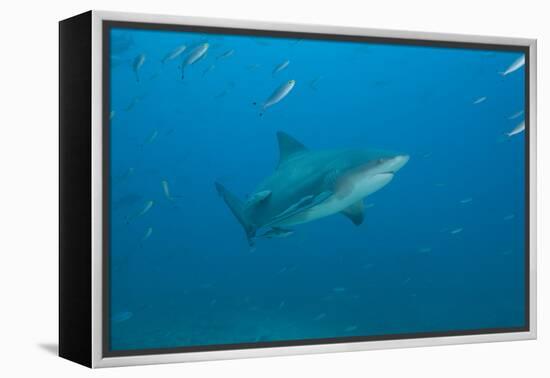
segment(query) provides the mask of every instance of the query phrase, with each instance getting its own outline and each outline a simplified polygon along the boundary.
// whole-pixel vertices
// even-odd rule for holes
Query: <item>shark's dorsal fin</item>
[[[289,135],[283,132],[277,132],[277,137],[279,149],[279,165],[280,165],[291,156],[297,153],[308,150],[302,143],[301,143]]]
[[[342,211],[341,212],[341,213],[352,221],[355,225],[359,225],[363,222],[364,218],[364,205],[362,200],[358,201]]]

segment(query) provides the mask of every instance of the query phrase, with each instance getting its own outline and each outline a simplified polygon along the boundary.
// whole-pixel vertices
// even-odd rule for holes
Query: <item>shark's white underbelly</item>
[[[308,222],[334,214],[338,213],[351,206],[357,202],[362,200],[367,196],[379,190],[390,182],[394,175],[391,173],[382,173],[371,176],[348,177],[337,189],[335,193],[324,202],[294,216],[284,220],[277,224],[277,226],[291,226]]]

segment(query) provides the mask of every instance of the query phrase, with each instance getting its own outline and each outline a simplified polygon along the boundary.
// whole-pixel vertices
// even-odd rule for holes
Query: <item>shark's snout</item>
[[[401,169],[409,160],[410,157],[407,155],[399,155],[389,159],[388,164],[388,171],[394,173]]]
[[[372,174],[382,174],[386,175],[388,174],[393,175],[399,170],[407,163],[409,159],[409,155],[395,155],[395,156],[383,158],[379,159],[376,163],[376,167],[373,169]]]

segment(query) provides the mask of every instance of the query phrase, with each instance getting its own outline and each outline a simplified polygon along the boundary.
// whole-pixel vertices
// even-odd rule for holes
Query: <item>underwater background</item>
[[[525,67],[505,75],[501,74],[522,56],[521,52],[438,47],[147,30],[114,27],[110,29],[110,241],[109,246],[110,350],[117,351],[359,336],[384,336],[428,332],[468,331],[525,326],[525,133],[515,128],[523,121],[525,104]],[[344,148],[374,148],[406,154],[411,158],[388,185],[365,199],[365,221],[358,227],[339,214],[294,227],[289,237],[258,240],[253,248],[248,245],[244,231],[216,191],[214,183],[218,181],[244,201],[260,181],[272,173],[278,162],[277,131],[284,131],[312,150]],[[278,103],[262,111],[261,104],[290,79],[296,84]]]

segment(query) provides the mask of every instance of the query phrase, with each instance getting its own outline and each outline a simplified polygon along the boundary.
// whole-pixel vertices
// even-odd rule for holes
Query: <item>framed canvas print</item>
[[[99,367],[508,340],[533,339],[536,334],[535,247],[536,153],[536,42],[528,39],[454,35],[91,11],[60,22],[60,356],[90,367]]]

